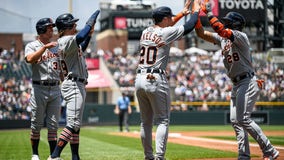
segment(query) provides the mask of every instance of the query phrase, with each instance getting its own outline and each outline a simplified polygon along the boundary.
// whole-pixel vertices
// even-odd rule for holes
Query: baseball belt
[[[232,79],[232,82],[236,83],[244,79],[253,77],[254,76],[254,72],[250,73],[247,73],[237,76],[236,77]]]
[[[166,72],[164,70],[160,69],[139,69],[138,68],[137,73],[158,73],[163,74]]]
[[[47,86],[56,86],[60,84],[60,81],[53,81],[45,80],[41,80],[39,81],[32,81],[33,84]]]
[[[68,79],[69,80],[76,81],[86,84],[88,84],[87,79],[76,77],[68,76],[67,80]]]

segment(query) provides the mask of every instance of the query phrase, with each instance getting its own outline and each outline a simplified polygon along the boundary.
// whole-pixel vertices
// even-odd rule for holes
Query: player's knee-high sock
[[[76,131],[78,132],[74,132],[70,141],[70,146],[72,154],[72,160],[80,160],[79,153],[79,134],[80,130]]]
[[[74,131],[72,128],[66,126],[61,133],[61,134],[57,143],[56,147],[53,152],[51,156],[51,158],[61,157],[60,156],[60,155],[62,151],[66,145],[70,140]]]
[[[32,130],[31,133],[31,137],[30,135],[31,139],[32,149],[33,154],[39,155],[38,154],[38,148],[40,136],[40,132],[38,131]]]
[[[56,146],[57,140],[57,130],[48,130],[48,139],[50,150],[50,156],[54,150]]]
[[[32,154],[38,155],[38,148],[40,137],[40,132],[38,131],[32,130],[30,134],[30,138],[32,147]]]

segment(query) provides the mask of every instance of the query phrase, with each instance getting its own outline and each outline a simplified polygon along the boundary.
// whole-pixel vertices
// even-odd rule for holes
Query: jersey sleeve
[[[247,35],[244,33],[236,30],[232,30],[232,32],[234,36],[234,41],[233,43],[239,46],[242,46],[246,48],[248,47],[248,49],[250,45]]]
[[[36,50],[34,46],[34,42],[31,42],[26,45],[24,55],[25,57],[30,54],[36,51]]]
[[[168,44],[176,40],[180,39],[183,35],[184,31],[184,27],[182,26],[174,27],[174,26],[172,27],[168,27],[164,28],[163,32],[162,33],[166,44]]]
[[[79,46],[77,45],[76,38],[75,36],[66,36],[61,39],[60,40],[59,45],[60,43],[60,48],[63,49],[63,53],[66,55],[67,54],[74,53],[78,53],[77,51],[79,50]]]

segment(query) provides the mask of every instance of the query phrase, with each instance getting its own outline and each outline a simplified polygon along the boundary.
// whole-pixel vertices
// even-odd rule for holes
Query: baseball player
[[[84,53],[89,43],[92,34],[94,30],[94,26],[98,15],[99,15],[100,11],[98,10],[93,13],[86,23],[85,27],[77,34],[76,27],[76,23],[79,19],[74,18],[72,14],[68,13],[63,14],[57,17],[56,22],[56,26],[59,33],[59,37],[58,41],[59,45],[59,50],[61,53],[63,60],[61,65],[63,69],[65,74],[65,78],[62,84],[62,95],[66,103],[66,108],[67,122],[66,126],[61,133],[55,149],[51,156],[47,159],[59,159],[61,153],[64,148],[69,141],[70,145],[72,154],[72,160],[79,160],[79,136],[86,95],[86,91],[85,86],[87,82],[88,75],[86,62]]]
[[[263,81],[261,80],[257,80],[254,71],[250,49],[250,44],[247,35],[242,30],[245,25],[245,20],[243,16],[236,12],[229,12],[226,16],[222,18],[223,22],[222,24],[212,13],[210,4],[207,0],[201,9],[207,14],[211,26],[216,33],[212,33],[206,30],[205,32],[199,19],[196,25],[195,29],[198,36],[207,41],[221,46],[222,50],[222,56],[224,65],[227,71],[227,76],[231,79],[233,86],[231,94],[230,113],[230,119],[235,132],[239,147],[238,148],[238,160],[250,160],[250,153],[248,137],[248,133],[257,141],[263,153],[264,160],[275,159],[279,156],[279,152],[272,145],[259,126],[251,118],[252,111],[261,89]]]
[[[30,101],[30,104],[32,108],[31,123],[31,132],[30,136],[32,148],[32,160],[39,160],[38,146],[40,139],[40,131],[44,124],[44,119],[46,116],[46,123],[48,131],[48,140],[51,154],[54,149],[57,141],[57,134],[61,100],[60,81],[59,55],[56,50],[57,42],[49,42],[53,35],[53,28],[55,25],[50,18],[41,18],[36,24],[36,28],[38,35],[38,39],[34,41],[27,44],[25,48],[25,59],[27,63],[31,63],[32,69],[32,89]]]
[[[192,7],[194,12],[190,17],[190,19],[183,25],[175,27],[171,26],[175,23],[171,9],[168,7],[159,7],[153,10],[152,15],[154,21],[154,25],[147,28],[143,31],[140,40],[140,58],[135,81],[136,95],[139,103],[141,123],[141,137],[145,160],[164,160],[168,136],[168,130],[170,118],[170,91],[165,70],[168,63],[170,46],[172,42],[179,39],[193,30],[198,18],[200,8],[199,1],[195,1]],[[152,129],[154,119],[157,125],[156,136],[156,152],[154,157],[152,145]],[[188,0],[186,3],[183,14],[178,15],[184,15],[189,13],[189,7],[190,1]]]

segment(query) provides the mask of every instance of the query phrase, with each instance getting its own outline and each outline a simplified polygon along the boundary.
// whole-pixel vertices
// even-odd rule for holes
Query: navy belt
[[[76,81],[86,84],[88,84],[87,79],[76,77],[68,76],[67,80],[68,79],[69,80]]]
[[[137,73],[158,73],[165,74],[165,71],[161,69],[139,69],[138,68]]]
[[[236,77],[232,79],[232,82],[236,83],[244,79],[253,77],[254,76],[254,72],[250,73],[248,73],[237,76]]]
[[[55,86],[60,84],[60,81],[52,81],[46,80],[42,80],[40,81],[32,81],[33,84],[47,86]]]

